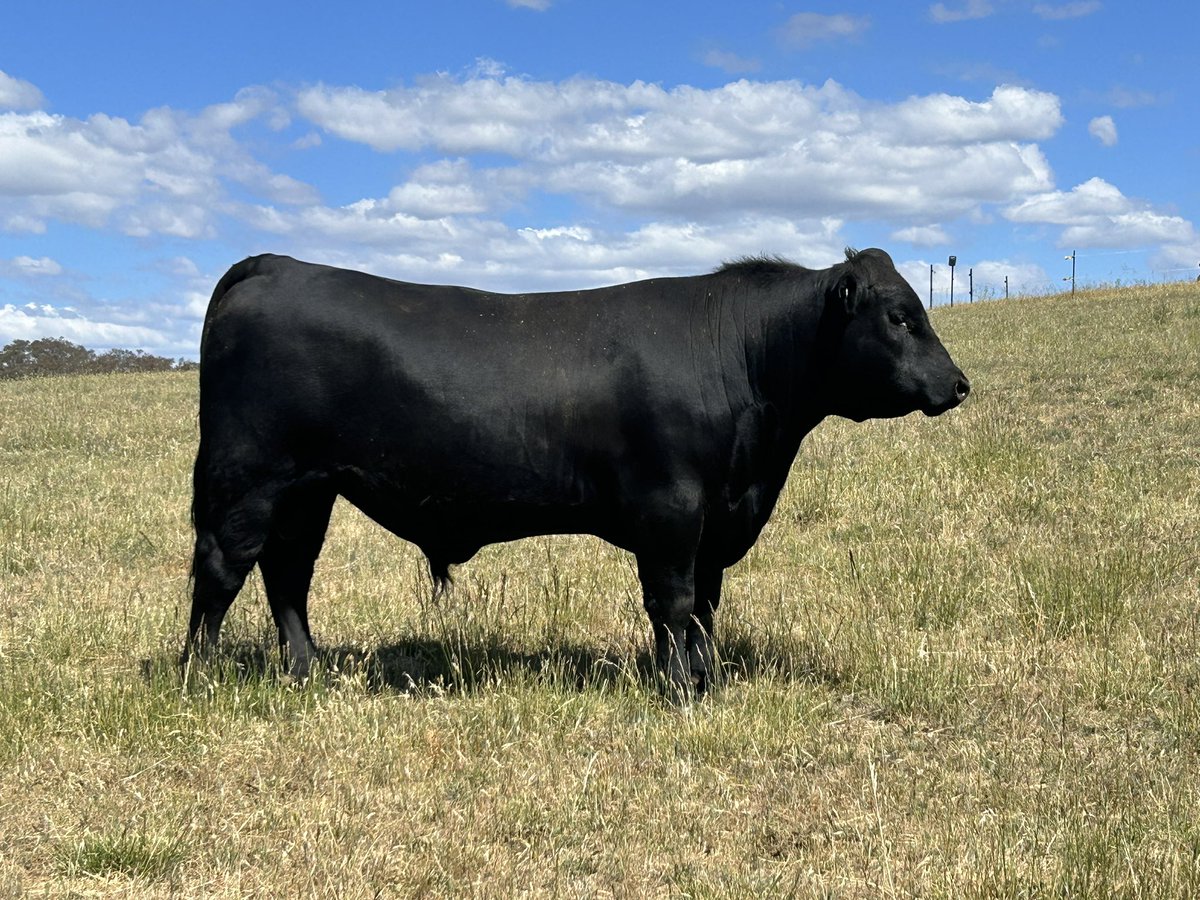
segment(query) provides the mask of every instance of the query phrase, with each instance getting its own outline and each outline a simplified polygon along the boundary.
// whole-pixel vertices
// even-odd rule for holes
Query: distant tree
[[[148,354],[140,350],[134,351],[119,349],[112,349],[95,357],[91,370],[98,373],[116,373],[170,371],[174,365],[171,359]]]
[[[48,375],[128,373],[197,369],[195,362],[181,359],[175,361],[138,350],[112,349],[100,354],[60,337],[33,340],[15,340],[0,350],[0,380]]]
[[[17,340],[0,350],[0,370],[6,378],[42,375],[71,374],[88,371],[95,357],[92,351],[61,338],[44,338],[31,341]]]

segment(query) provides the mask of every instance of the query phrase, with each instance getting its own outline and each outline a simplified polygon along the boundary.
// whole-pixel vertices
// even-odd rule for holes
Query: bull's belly
[[[506,492],[470,485],[451,492],[443,485],[421,483],[420,479],[396,483],[384,478],[345,473],[334,479],[337,492],[364,514],[399,537],[418,545],[428,556],[452,564],[466,561],[485,545],[550,534],[592,534],[619,546],[626,545],[618,514],[607,505],[565,490],[554,495],[546,485],[524,496],[512,490]]]

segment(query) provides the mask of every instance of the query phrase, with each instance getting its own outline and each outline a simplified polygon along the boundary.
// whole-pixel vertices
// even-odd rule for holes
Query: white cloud
[[[63,271],[62,266],[55,260],[45,256],[37,258],[23,255],[6,261],[0,259],[0,275],[14,276],[24,278],[36,278],[61,275]]]
[[[1017,222],[1069,225],[1083,218],[1101,216],[1123,211],[1128,208],[1129,203],[1119,189],[1100,178],[1093,178],[1068,192],[1052,191],[1034,195],[1005,210],[1006,217]]]
[[[857,38],[870,27],[871,21],[869,17],[843,14],[824,14],[809,12],[803,12],[792,15],[777,33],[785,45],[797,49],[805,49],[817,43],[834,40]]]
[[[175,203],[171,204],[147,204],[129,210],[123,218],[122,231],[131,237],[146,237],[157,234],[190,239],[215,237],[216,230],[211,220],[210,210],[203,205]]]
[[[384,152],[432,150],[453,155],[500,154],[519,163],[504,169],[510,191],[524,185],[587,198],[598,205],[700,219],[756,211],[820,215],[922,217],[967,213],[983,202],[1004,202],[1052,187],[1049,166],[1033,142],[1051,136],[1063,122],[1056,96],[1015,86],[1001,86],[982,102],[944,95],[911,98],[894,105],[871,103],[832,81],[818,87],[794,82],[735,82],[710,90],[682,86],[670,89],[638,82],[628,85],[578,78],[558,83],[513,79],[437,77],[381,93],[322,85],[299,92],[296,108],[326,131]],[[476,176],[485,182],[501,169]]]
[[[463,81],[440,75],[409,87],[380,92],[322,86],[301,90],[296,101],[301,113],[329,132],[383,152],[434,148],[452,154],[499,153],[519,159],[561,162],[581,158],[625,159],[682,156],[723,160],[733,154],[752,155],[791,145],[816,132],[852,136],[865,123],[901,132],[897,137],[934,142],[1046,139],[1062,122],[1058,99],[1052,94],[1007,85],[998,87],[988,99],[979,102],[942,94],[911,98],[893,106],[871,104],[831,80],[819,87],[793,82],[735,82],[708,91],[683,85],[669,90],[639,82],[627,85],[579,78],[557,83],[511,78],[474,78]]]
[[[1042,19],[1049,20],[1062,20],[1085,17],[1099,11],[1102,7],[1100,0],[1077,0],[1077,2],[1070,2],[1063,4],[1057,4],[1039,3],[1034,5],[1033,12]]]
[[[905,242],[920,247],[932,247],[946,244],[949,240],[948,236],[940,225],[931,225],[927,226],[914,226],[894,231],[891,236],[893,240]]]
[[[169,275],[187,278],[195,278],[201,275],[199,268],[193,260],[184,256],[160,260],[156,267],[161,271]]]
[[[29,82],[13,77],[0,70],[0,110],[27,110],[38,109],[44,105],[44,98],[40,90]]]
[[[976,299],[995,298],[1003,298],[1005,280],[1007,276],[1010,296],[1029,293],[1038,293],[1057,287],[1039,264],[1012,262],[1005,260],[984,260],[970,265],[974,270]]]
[[[1156,244],[1189,242],[1196,240],[1196,231],[1190,222],[1178,216],[1165,215],[1148,209],[1143,209],[1084,220],[1065,229],[1059,241],[1060,246],[1108,248],[1148,247]]]
[[[956,304],[970,302],[971,278],[969,273],[973,271],[975,301],[1005,298],[1005,280],[1007,276],[1009,296],[1043,293],[1056,287],[1043,268],[1037,264],[997,260],[972,261],[960,256],[954,278],[954,300]],[[923,301],[928,303],[930,292],[930,260],[922,260],[897,262],[897,269]],[[933,261],[933,305],[949,303],[951,286],[950,270],[945,257]]]
[[[1110,115],[1093,118],[1089,123],[1088,132],[1100,142],[1104,147],[1112,147],[1118,143],[1118,132],[1114,121]]]
[[[980,19],[991,16],[995,11],[992,3],[987,0],[967,0],[966,5],[961,8],[953,9],[940,2],[931,6],[929,12],[931,19],[935,22],[941,24]]]
[[[838,218],[802,219],[757,215],[713,223],[686,221],[652,221],[627,231],[578,225],[547,227],[512,227],[493,220],[469,218],[427,221],[401,215],[375,216],[366,203],[335,210],[259,210],[258,225],[284,236],[289,252],[405,280],[449,282],[497,290],[567,289],[615,283],[656,275],[694,274],[710,270],[726,258],[766,252],[780,252],[804,264],[823,267],[838,261],[845,242]]]
[[[7,343],[18,339],[33,340],[45,337],[60,337],[91,348],[110,348],[117,347],[127,349],[164,348],[178,349],[178,343],[163,331],[139,325],[131,325],[113,321],[100,321],[45,304],[33,304],[21,307],[7,304],[0,306],[0,342]]]
[[[720,69],[730,74],[744,74],[759,71],[762,66],[761,61],[755,58],[746,58],[732,52],[716,48],[712,48],[703,53],[702,60],[705,65]]]
[[[276,203],[315,203],[315,190],[258,163],[228,130],[259,116],[272,117],[274,94],[258,90],[245,90],[228,103],[213,105],[192,116],[166,109],[149,110],[137,123],[99,113],[84,120],[38,111],[0,113],[0,221],[8,231],[43,231],[47,220],[61,220],[98,228],[113,226],[129,235],[161,234],[191,238],[212,236],[228,181]]]
[[[524,8],[539,11],[546,11],[552,4],[553,0],[506,0],[509,6],[516,8]]]
[[[884,121],[890,121],[895,136],[908,142],[934,145],[944,143],[968,143],[1021,140],[1043,140],[1052,136],[1063,123],[1059,100],[1054,94],[1008,85],[1000,85],[986,101],[974,102],[958,96],[939,94],[910,98],[898,104],[883,114]]]
[[[1165,102],[1166,97],[1150,91],[1130,88],[1118,85],[1110,89],[1104,96],[1106,101],[1117,108],[1126,109],[1155,106]]]
[[[414,281],[454,282],[499,290],[577,288],[657,275],[700,273],[735,255],[778,252],[819,268],[837,261],[855,222],[870,221],[911,247],[946,247],[961,224],[986,222],[997,209],[1013,223],[1056,227],[1063,242],[1082,247],[1154,243],[1183,252],[1198,243],[1190,222],[1125,196],[1100,178],[1060,192],[1040,144],[1064,126],[1060,100],[1050,93],[1004,83],[986,96],[926,95],[890,102],[868,100],[837,83],[736,81],[714,88],[613,83],[583,76],[554,82],[507,76],[501,64],[482,59],[462,75],[436,75],[382,92],[334,85],[308,86],[281,100],[277,92],[253,89],[193,114],[154,109],[135,121],[101,115],[78,119],[36,111],[0,113],[0,229],[36,233],[56,218],[139,237],[215,238],[229,217],[238,219],[245,253],[268,249]],[[46,279],[32,298],[29,279],[55,274],[55,260],[29,255],[0,262],[0,275],[47,309],[11,306],[0,327],[33,328],[93,345],[139,346],[189,355],[214,277],[183,257],[153,271],[175,287],[117,310],[96,302],[75,303],[71,278]],[[260,163],[236,132],[250,121],[272,129],[290,121],[294,134],[280,137],[281,146],[314,147],[333,160],[343,139],[397,156],[363,171],[404,173],[326,205],[312,187]],[[1023,289],[1045,273],[1003,261],[1014,291]],[[928,265],[916,260],[905,274],[928,291]],[[976,264],[977,279],[993,274],[987,262]]]
[[[1093,178],[1068,192],[1053,191],[1036,194],[1006,209],[1003,215],[1018,223],[1040,223],[1064,226],[1059,241],[1060,246],[1095,248],[1100,247],[1140,247],[1163,243],[1186,244],[1196,240],[1196,232],[1192,223],[1178,216],[1161,213],[1151,208],[1149,204],[1126,197],[1119,189],[1100,178]]]
[[[414,171],[407,182],[392,188],[386,201],[365,201],[380,213],[398,213],[411,215],[424,220],[456,215],[477,215],[486,212],[496,203],[500,202],[506,193],[500,177],[492,178],[489,184],[489,173],[479,174],[474,171],[466,160],[444,160],[422,166]]]
[[[1165,245],[1156,253],[1152,261],[1153,267],[1158,270],[1174,270],[1174,278],[1182,275],[1189,280],[1200,276],[1200,235],[1196,235],[1190,242]],[[1182,273],[1192,273],[1186,276]]]

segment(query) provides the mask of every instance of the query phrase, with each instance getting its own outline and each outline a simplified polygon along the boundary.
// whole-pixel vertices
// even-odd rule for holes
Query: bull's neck
[[[828,415],[822,399],[823,373],[827,367],[826,355],[832,345],[827,333],[830,325],[825,315],[824,291],[819,271],[795,276],[765,288],[757,296],[752,293],[743,296],[742,302],[749,306],[745,313],[746,322],[757,321],[757,326],[747,327],[744,339],[746,343],[747,377],[753,392],[762,400],[774,406],[779,413],[784,432],[781,436],[794,454],[802,438]]]

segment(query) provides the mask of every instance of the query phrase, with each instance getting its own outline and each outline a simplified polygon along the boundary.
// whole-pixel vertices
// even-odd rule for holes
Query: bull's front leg
[[[638,555],[638,572],[643,590],[644,605],[652,625],[655,639],[657,669],[665,683],[669,698],[675,702],[687,702],[692,697],[692,684],[688,648],[688,631],[693,619],[695,596],[694,569],[694,554],[682,559],[642,553]]]
[[[687,632],[687,640],[690,674],[698,698],[713,689],[716,678],[717,657],[715,647],[715,613],[719,604],[724,572],[721,566],[705,559],[705,555],[702,551],[695,567],[695,601]]]

